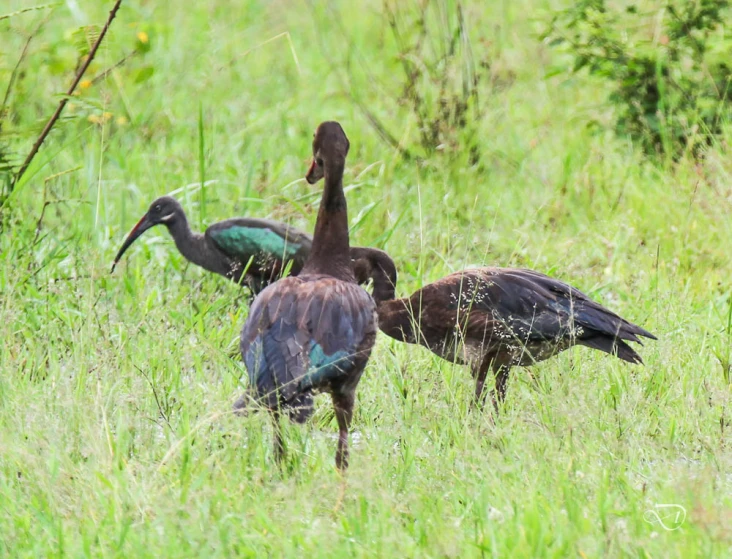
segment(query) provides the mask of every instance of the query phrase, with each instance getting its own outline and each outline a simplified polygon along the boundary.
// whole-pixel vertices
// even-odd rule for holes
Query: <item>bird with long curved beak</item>
[[[145,231],[159,224],[166,226],[180,252],[187,260],[209,271],[222,275],[235,282],[248,286],[254,295],[287,272],[287,266],[290,262],[289,274],[299,274],[310,251],[312,243],[310,235],[282,223],[266,219],[248,218],[232,218],[213,224],[202,234],[191,231],[185,213],[177,200],[167,195],[154,201],[147,212],[132,229],[115,257],[112,271],[127,250]]]

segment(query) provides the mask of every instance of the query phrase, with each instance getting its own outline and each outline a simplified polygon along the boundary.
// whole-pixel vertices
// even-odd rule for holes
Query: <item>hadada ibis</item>
[[[126,251],[145,231],[159,224],[166,226],[181,254],[189,261],[211,272],[219,274],[250,289],[254,296],[269,284],[279,279],[290,262],[289,275],[298,275],[311,251],[312,239],[310,235],[295,228],[273,220],[241,217],[228,219],[213,224],[202,234],[191,231],[185,212],[177,200],[167,195],[153,201],[147,212],[130,232],[116,255],[112,268],[112,272]]]
[[[532,270],[490,267],[463,270],[449,275],[414,292],[409,298],[395,299],[396,270],[393,262],[384,251],[362,249],[354,266],[358,282],[365,283],[372,278],[374,285],[373,294],[378,306],[379,328],[390,337],[403,342],[423,345],[439,356],[449,361],[470,366],[476,382],[475,402],[482,406],[484,385],[488,370],[495,375],[495,392],[491,395],[495,406],[505,398],[508,375],[512,366],[527,366],[547,359],[575,345],[582,345],[611,354],[627,362],[642,364],[641,356],[626,342],[641,343],[640,337],[656,339],[653,334],[615,314],[570,285]]]
[[[250,380],[249,390],[234,405],[234,409],[244,414],[251,401],[256,401],[272,413],[275,425],[275,453],[279,460],[285,455],[278,417],[284,410],[294,422],[304,422],[313,414],[313,393],[330,392],[339,428],[339,436],[335,460],[338,470],[343,471],[348,467],[348,440],[357,386],[369,358],[376,336],[376,305],[372,297],[357,284],[351,262],[346,199],[342,180],[349,143],[340,123],[323,122],[316,130],[312,146],[314,159],[305,178],[312,185],[324,176],[325,182],[310,253],[299,276],[282,279],[263,290],[255,299],[241,334],[240,349]]]

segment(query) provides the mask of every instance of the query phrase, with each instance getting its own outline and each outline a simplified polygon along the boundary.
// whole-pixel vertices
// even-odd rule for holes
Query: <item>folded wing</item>
[[[374,321],[375,305],[367,293],[358,286],[326,276],[302,276],[285,278],[265,289],[254,302],[241,335],[241,350],[255,396],[263,404],[271,409],[292,405],[315,390],[327,390],[347,376],[365,339],[374,335],[375,326]]]
[[[470,335],[484,339],[506,339],[510,337],[524,344],[558,341],[564,339],[616,354],[626,361],[641,363],[641,358],[625,341],[641,343],[640,337],[656,339],[650,332],[622,318],[589,298],[578,290],[560,281],[531,270],[503,268],[482,268],[453,274],[427,287],[440,291],[440,296],[422,294],[427,306],[432,301],[443,302],[440,309],[425,308],[420,316],[429,324],[431,316],[443,321],[449,317]]]

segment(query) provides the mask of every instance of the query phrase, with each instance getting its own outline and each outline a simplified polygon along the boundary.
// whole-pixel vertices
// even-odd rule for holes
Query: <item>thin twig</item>
[[[344,92],[359,109],[375,130],[381,139],[393,148],[406,160],[411,160],[416,159],[410,151],[402,145],[402,143],[394,137],[376,116],[358,99],[354,93],[354,88],[351,83],[350,62],[350,54],[346,65],[347,69],[344,73],[330,55],[330,51],[326,47],[321,39],[320,35],[316,35],[318,39],[318,44],[325,60],[329,63],[332,70],[341,76],[341,81],[348,83],[349,87],[344,89]],[[313,0],[306,0],[310,9],[308,10],[315,18],[315,4]],[[349,52],[353,50],[353,46],[347,35],[344,35],[344,39],[349,48]],[[338,20],[340,15],[337,12],[332,15]],[[338,28],[343,29],[344,25],[337,25]],[[371,76],[372,81],[377,78]]]
[[[22,177],[56,122],[68,101],[73,94],[82,77],[90,65],[117,12],[121,5],[122,0],[117,0],[110,12],[109,16],[96,41],[91,48],[86,60],[78,72],[74,80],[66,94],[60,101],[56,110],[49,120],[14,178],[10,188],[11,192]]]
[[[351,99],[361,111],[380,137],[384,141],[400,153],[401,156],[407,161],[415,159],[413,155],[408,149],[403,146],[401,142],[394,137],[370,110],[354,96],[349,92]]]
[[[91,85],[94,85],[105,78],[114,70],[120,67],[125,64],[128,60],[140,52],[136,49],[129,53],[121,59],[116,63],[102,72],[96,76],[91,80]]]
[[[50,202],[46,200],[46,190],[44,187],[44,201],[41,213],[36,224],[35,233],[32,243],[33,247],[36,244],[41,231],[43,219],[44,219],[46,209],[50,203]],[[32,260],[29,260],[28,269],[30,273],[32,265]]]
[[[285,31],[274,36],[258,44],[242,53],[239,57],[243,57],[265,45],[282,37],[286,38],[288,42],[293,59],[299,74],[301,73],[301,69],[299,61],[289,31]]]
[[[5,113],[11,93],[19,72],[20,67],[26,56],[30,43],[50,17],[52,13],[51,10],[28,36],[20,55],[20,56],[11,74],[0,110],[0,129],[2,126],[2,117]]]
[[[0,20],[8,19],[17,15],[19,15],[27,12],[41,10],[49,8],[55,8],[62,3],[58,2],[56,3],[52,3],[30,7],[21,9],[11,13],[0,15]]]
[[[48,177],[44,180],[43,203],[42,210],[37,222],[34,239],[31,245],[35,246],[41,231],[43,221],[47,207],[52,204],[67,202],[72,201],[67,199],[47,200],[47,190],[49,182],[59,177],[81,169],[81,165],[55,174]]]
[[[169,421],[168,414],[164,410],[159,398],[156,387],[149,376],[138,366],[134,364],[134,366],[140,373],[145,379],[151,387],[153,394],[160,416],[165,422],[170,429],[173,434],[175,434],[175,431]]]

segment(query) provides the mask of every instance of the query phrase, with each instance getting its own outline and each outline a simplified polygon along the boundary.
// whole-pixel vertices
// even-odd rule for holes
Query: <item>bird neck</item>
[[[385,273],[381,273],[374,276],[373,285],[373,298],[377,305],[383,302],[392,301],[395,297],[395,288]]]
[[[345,163],[344,159],[334,161],[326,161],[324,172],[324,188],[314,232],[311,253],[301,273],[324,273],[343,280],[355,282],[349,251],[349,240],[347,206],[342,180]]]
[[[356,279],[361,284],[366,283],[370,278],[373,282],[373,291],[372,296],[377,305],[385,301],[393,300],[395,296],[395,287],[397,279],[397,271],[394,263],[387,253],[378,249],[363,247],[350,247],[350,256],[353,263]]]
[[[409,299],[392,299],[379,302],[377,309],[379,320],[379,327],[382,332],[396,340],[409,343],[418,343],[415,333],[415,321],[416,319],[411,311]]]
[[[208,251],[205,242],[204,236],[191,230],[186,217],[184,213],[179,213],[171,222],[167,224],[169,232],[173,238],[177,248],[182,255],[190,262],[208,269],[206,256]]]

